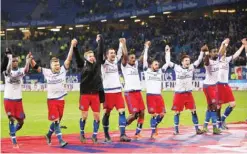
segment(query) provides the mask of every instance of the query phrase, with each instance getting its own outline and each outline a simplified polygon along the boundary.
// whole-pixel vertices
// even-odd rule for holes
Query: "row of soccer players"
[[[61,67],[59,61],[56,57],[52,58],[50,64],[51,69],[43,68],[36,63],[31,53],[26,56],[26,64],[24,68],[18,68],[18,57],[12,55],[8,49],[2,65],[7,67],[3,69],[6,81],[4,95],[4,102],[5,110],[10,120],[9,127],[11,139],[14,147],[18,147],[15,132],[21,129],[25,116],[22,104],[21,81],[23,77],[28,70],[30,65],[39,72],[42,72],[47,81],[48,103],[48,119],[52,122],[48,132],[45,136],[48,144],[51,144],[51,137],[54,131],[62,148],[68,144],[62,139],[62,135],[59,124],[63,116],[64,104],[64,97],[67,93],[63,86],[66,81],[66,74],[74,53],[77,64],[81,70],[80,97],[79,108],[82,114],[79,122],[80,128],[80,138],[81,142],[86,142],[84,130],[88,113],[89,106],[93,110],[94,122],[92,141],[96,144],[100,118],[100,103],[103,103],[104,109],[104,115],[102,120],[105,137],[105,142],[112,142],[109,133],[109,119],[111,110],[115,107],[119,113],[119,117],[120,141],[129,142],[130,138],[125,135],[125,127],[129,125],[137,119],[137,126],[135,135],[135,139],[141,138],[140,134],[144,120],[144,114],[145,106],[141,94],[141,84],[138,69],[138,62],[143,63],[145,73],[145,77],[147,97],[147,105],[148,111],[152,116],[150,121],[151,129],[151,138],[157,137],[157,126],[162,120],[166,111],[164,101],[161,95],[162,73],[169,67],[174,68],[176,75],[176,83],[175,92],[172,110],[175,111],[174,120],[174,135],[179,134],[179,120],[180,112],[185,108],[191,110],[193,123],[197,134],[202,134],[207,131],[207,124],[212,117],[213,128],[213,134],[220,134],[220,128],[227,128],[224,122],[226,117],[229,115],[235,105],[234,97],[227,83],[228,82],[229,62],[239,56],[243,48],[247,46],[246,39],[243,39],[241,48],[231,57],[226,57],[226,48],[229,43],[229,39],[224,40],[218,53],[216,49],[209,50],[206,45],[202,47],[199,57],[195,62],[191,64],[189,55],[184,55],[181,59],[181,64],[175,64],[170,61],[170,47],[166,46],[165,50],[166,60],[166,64],[160,67],[158,60],[153,60],[149,66],[148,61],[148,52],[151,42],[147,41],[144,46],[144,54],[137,61],[134,54],[128,54],[126,44],[126,40],[123,38],[119,39],[119,48],[117,54],[114,49],[108,49],[104,54],[104,40],[101,35],[97,35],[98,48],[95,56],[93,51],[86,51],[82,58],[77,48],[77,42],[75,39],[71,41],[71,46],[67,58]],[[200,64],[203,59],[204,54],[206,55],[204,60],[206,71],[206,78],[204,82],[204,93],[207,98],[208,106],[204,127],[204,131],[199,129],[195,103],[192,94],[192,79],[194,69]],[[121,84],[119,80],[119,73],[117,63],[121,59],[121,69],[125,79],[124,94],[130,115],[126,119],[125,114],[125,106],[122,94]],[[231,104],[226,110],[222,117],[223,125],[219,122],[220,127],[216,127],[217,117],[220,121],[220,106],[225,103]],[[15,120],[17,120],[17,124],[15,126]]]

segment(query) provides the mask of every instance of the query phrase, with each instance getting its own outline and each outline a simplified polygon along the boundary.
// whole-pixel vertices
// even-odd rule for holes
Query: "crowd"
[[[237,13],[239,14],[225,15],[220,15],[213,18],[204,18],[204,17],[193,19],[188,19],[156,18],[151,20],[147,20],[144,24],[128,23],[128,28],[122,29],[111,26],[104,27],[100,24],[96,26],[90,26],[90,29],[74,29],[70,31],[61,29],[60,32],[43,31],[42,34],[36,34],[35,30],[31,30],[31,36],[22,41],[21,38],[22,34],[17,32],[11,38],[19,40],[22,42],[22,46],[12,45],[13,50],[22,54],[29,52],[27,48],[24,51],[25,42],[33,43],[34,44],[35,52],[39,52],[43,55],[55,55],[62,59],[67,55],[69,45],[69,41],[73,38],[77,38],[79,42],[79,49],[85,51],[90,49],[95,50],[96,46],[95,39],[96,34],[101,33],[105,36],[106,49],[112,47],[118,50],[118,38],[125,37],[127,41],[127,45],[129,52],[135,53],[139,57],[143,50],[143,45],[146,40],[151,40],[152,42],[151,50],[149,55],[150,59],[156,59],[164,63],[164,48],[167,43],[172,47],[172,61],[179,63],[180,57],[177,55],[186,53],[191,56],[192,60],[196,59],[199,53],[201,46],[207,43],[210,49],[219,47],[223,39],[227,37],[231,39],[227,54],[232,55],[240,46],[240,40],[244,37],[246,37],[247,29],[247,18],[246,14]],[[234,62],[235,65],[246,65],[246,57],[244,53]],[[37,61],[44,64],[48,61],[42,61],[42,57]],[[72,66],[72,72],[76,72],[77,70]]]

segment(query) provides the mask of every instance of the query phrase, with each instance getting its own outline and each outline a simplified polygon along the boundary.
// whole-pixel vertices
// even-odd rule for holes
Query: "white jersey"
[[[191,92],[193,88],[192,89],[193,85],[192,87],[192,81],[193,75],[195,68],[193,64],[190,65],[188,69],[186,69],[179,65],[175,64],[174,65],[174,70],[176,75],[176,79],[175,92],[180,93],[187,92]]]
[[[117,60],[112,63],[108,62],[110,61],[105,60],[105,62],[102,66],[101,69],[102,71],[103,85],[105,93],[116,93],[121,92],[122,84],[121,86],[120,79],[118,69]]]
[[[229,64],[231,61],[233,57],[231,56],[227,57],[224,58],[223,56],[219,61],[219,68],[218,79],[219,83],[228,83],[229,71]]]
[[[127,66],[123,66],[123,64],[121,64],[121,67],[124,78],[125,83],[124,88],[126,92],[129,91],[137,90],[141,90],[141,83],[138,70],[138,61],[136,61],[134,66],[132,66],[128,64],[125,65]]]
[[[207,66],[205,66],[206,73],[205,80],[204,79],[203,84],[208,85],[215,85],[218,81],[219,65],[219,61],[217,60],[211,60],[210,58],[209,63],[209,65]]]
[[[9,74],[6,72],[4,72],[5,80],[4,98],[4,99],[11,100],[21,100],[22,98],[22,88],[23,78],[25,75],[25,69],[23,68],[19,68],[16,70],[11,70],[10,74]]]
[[[63,65],[59,73],[53,73],[51,70],[51,69],[42,68],[42,72],[44,76],[47,81],[47,87],[48,99],[54,99],[63,100],[65,95],[67,94],[66,87],[65,89],[66,79],[66,75],[67,71]]]
[[[149,67],[144,73],[145,77],[146,91],[147,94],[156,94],[160,95],[162,90],[162,69],[160,69],[156,72],[152,71]]]

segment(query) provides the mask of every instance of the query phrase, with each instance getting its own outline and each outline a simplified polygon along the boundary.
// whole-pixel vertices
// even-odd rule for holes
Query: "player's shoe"
[[[157,137],[156,133],[151,134],[151,138],[150,136],[151,139],[156,139]]]
[[[174,131],[173,135],[179,135],[179,131]]]
[[[84,135],[80,135],[80,139],[81,143],[86,143],[86,139]]]
[[[51,145],[51,136],[50,136],[46,134],[45,136],[47,144],[50,145]]]
[[[93,137],[91,138],[93,143],[95,144],[99,142],[98,141],[97,137]]]
[[[107,143],[111,143],[112,142],[110,136],[109,136],[105,137],[105,138],[104,142]]]
[[[60,143],[60,147],[62,148],[65,147],[68,143],[62,140]]]
[[[122,135],[120,138],[120,142],[130,142],[132,140],[130,138],[125,135]]]
[[[229,128],[227,127],[225,122],[222,122],[221,128],[224,130],[227,130]]]
[[[13,146],[13,148],[19,148],[19,145],[17,143],[16,137],[11,137],[11,141]],[[9,132],[10,136],[12,135],[10,134]]]
[[[198,129],[196,132],[197,135],[200,135],[204,133],[202,130]]]
[[[19,147],[19,146],[16,142],[14,145],[13,143],[13,148],[18,149]]]
[[[217,128],[213,128],[213,133],[214,135],[218,135],[221,134],[222,131],[221,130]]]
[[[209,131],[208,127],[203,127],[203,131],[204,133],[208,133]]]
[[[137,134],[134,136],[135,141],[136,140],[138,140],[143,137],[139,134],[141,133]]]

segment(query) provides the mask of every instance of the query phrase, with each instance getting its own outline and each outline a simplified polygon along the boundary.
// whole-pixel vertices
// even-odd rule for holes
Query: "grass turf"
[[[23,92],[23,102],[24,110],[26,114],[25,124],[21,130],[17,132],[17,136],[25,136],[44,135],[48,131],[50,123],[47,118],[47,115],[46,92]],[[78,107],[79,96],[79,92],[69,92],[68,96],[65,97],[66,102],[63,119],[61,125],[67,126],[67,129],[62,129],[63,134],[80,133],[79,122],[81,112]],[[247,117],[247,100],[246,91],[235,91],[234,94],[236,101],[237,105],[230,116],[227,118],[227,122],[232,122],[245,121]],[[173,92],[163,92],[163,97],[165,101],[167,112],[162,122],[158,127],[173,127],[173,113],[171,109],[173,97]],[[196,102],[197,111],[199,119],[199,123],[203,124],[205,116],[206,106],[206,100],[203,92],[193,92],[193,95]],[[1,131],[1,138],[9,137],[8,119],[6,115],[4,110],[3,99],[3,93],[1,93]],[[190,111],[183,111],[180,116],[180,125],[193,125]],[[113,110],[110,117],[110,130],[118,130],[118,113],[114,110]],[[85,132],[93,132],[93,118],[92,113],[93,112],[89,111],[89,115],[86,123]],[[144,124],[144,128],[150,128],[150,115],[146,112]],[[136,127],[136,120],[131,125],[127,127],[128,130],[132,129],[133,131]],[[100,132],[104,131],[103,130],[102,125],[100,125]],[[223,108],[222,113],[224,113],[224,110],[227,105],[224,105]],[[126,107],[126,116],[128,116],[127,105]],[[145,93],[143,93],[144,99],[145,97]],[[102,118],[103,113],[101,113]]]

